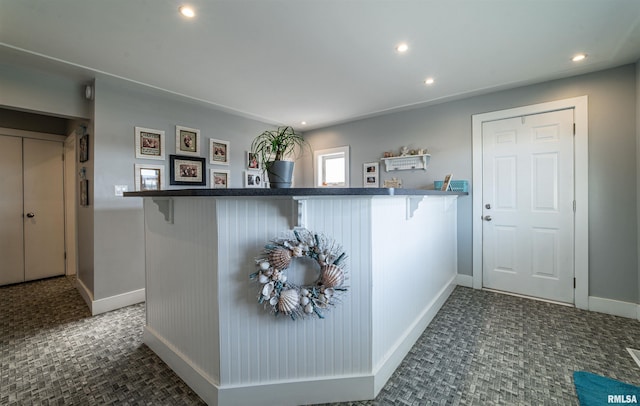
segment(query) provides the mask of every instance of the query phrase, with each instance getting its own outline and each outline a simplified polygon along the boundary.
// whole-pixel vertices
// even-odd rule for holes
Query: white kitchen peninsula
[[[423,190],[385,189],[310,189],[196,189],[125,193],[129,197],[144,197],[146,268],[146,322],[143,341],[210,405],[292,405],[373,399],[381,389],[454,288],[457,273],[456,226],[458,193]],[[348,289],[335,306],[324,312],[325,319],[276,317],[258,303],[258,286],[248,278],[256,270],[255,261],[268,242],[297,226],[303,226],[315,233],[322,233],[341,245],[347,255]],[[299,263],[287,270],[289,278],[314,279],[316,270]]]

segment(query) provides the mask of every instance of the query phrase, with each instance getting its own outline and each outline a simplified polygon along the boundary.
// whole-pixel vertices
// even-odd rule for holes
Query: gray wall
[[[630,302],[640,302],[637,228],[639,224],[638,174],[636,137],[640,137],[640,93],[640,68],[630,65],[605,71],[362,120],[305,133],[313,150],[351,144],[352,186],[362,186],[362,163],[378,160],[382,152],[406,145],[412,148],[428,148],[433,157],[428,172],[398,172],[406,187],[432,187],[433,182],[451,171],[456,179],[471,179],[471,115],[583,95],[589,95],[589,115],[590,295]],[[93,192],[91,207],[79,209],[79,276],[98,300],[143,287],[142,220],[141,203],[136,199],[115,198],[113,191],[114,184],[126,184],[133,190],[133,166],[135,162],[158,163],[135,159],[133,129],[136,125],[165,130],[169,152],[173,153],[175,124],[179,124],[202,129],[203,145],[212,137],[231,141],[231,187],[241,187],[244,155],[252,139],[269,125],[218,111],[172,96],[134,87],[126,82],[103,78],[97,79],[95,105],[82,98],[83,86],[70,79],[30,69],[0,65],[0,106],[57,116],[94,119],[96,128],[89,127],[91,159],[86,165]],[[471,276],[471,197],[460,198],[458,223],[459,245],[459,273]],[[296,186],[311,186],[313,175],[310,153],[301,159],[296,171]],[[382,180],[390,177],[383,172]]]
[[[0,64],[0,105],[14,109],[43,113],[66,118],[90,118],[90,104],[82,97],[84,86],[77,81],[38,70],[22,67]]]
[[[88,123],[87,131],[90,135],[90,152],[88,162],[78,163],[78,170],[84,167],[90,186],[90,206],[78,208],[78,277],[92,293],[94,301],[144,288],[144,235],[141,199],[116,197],[114,193],[114,185],[123,184],[134,190],[134,163],[164,164],[168,183],[168,155],[165,161],[136,160],[134,150],[134,126],[140,126],[165,130],[168,154],[175,152],[175,124],[201,129],[203,147],[208,147],[208,138],[216,138],[230,141],[231,166],[215,166],[231,170],[230,187],[243,187],[244,154],[254,137],[272,126],[206,107],[176,96],[145,88],[117,79],[99,76],[95,82],[95,99],[92,103],[84,98],[84,82],[24,67],[1,64],[0,69],[0,106],[9,109],[0,118],[8,127],[36,130],[27,126],[37,125],[37,130],[67,134],[79,123]],[[25,114],[17,110],[65,118],[52,121],[43,117],[35,122],[25,123]]]
[[[636,64],[636,159],[637,159],[636,166],[637,170],[636,175],[636,184],[637,188],[636,199],[638,218],[638,229],[640,233],[640,159],[637,158],[640,156],[640,60]],[[640,259],[639,257],[638,270],[638,303],[640,303]],[[637,251],[640,257],[640,235],[638,241],[638,247]]]
[[[639,296],[637,244],[636,169],[636,65],[628,65],[606,71],[538,84],[407,111],[390,114],[307,132],[305,136],[314,150],[351,144],[351,186],[362,186],[362,163],[378,161],[383,151],[396,150],[403,144],[413,148],[427,148],[432,156],[431,164],[426,173],[419,171],[404,171],[391,174],[402,179],[404,187],[433,188],[433,180],[440,180],[448,173],[454,173],[454,179],[472,180],[471,115],[585,95],[589,96],[589,161],[590,295],[629,302],[638,302]],[[458,232],[458,269],[460,274],[472,275],[471,196],[459,199]],[[304,164],[304,183],[309,186],[313,184],[312,160],[307,159]],[[389,174],[381,171],[381,180],[391,178]]]
[[[13,66],[5,64],[0,64],[0,106],[6,107],[2,116],[2,121],[9,127],[39,132],[69,134],[72,128],[91,119],[93,114],[92,104],[84,98],[83,85],[79,81],[42,71],[21,66]],[[93,275],[92,252],[89,247],[93,240],[93,214],[91,210],[86,208],[78,208],[78,269],[77,276],[89,289],[93,291]],[[28,114],[32,112],[38,114]]]
[[[81,172],[89,181],[89,206],[82,206],[77,202],[77,228],[78,248],[77,255],[78,259],[77,268],[77,277],[84,285],[89,290],[94,294],[95,281],[94,274],[94,222],[93,197],[91,191],[93,188],[93,167],[95,160],[95,136],[93,124],[94,122],[94,105],[90,101],[90,119],[85,129],[76,132],[76,148],[78,152],[78,143],[85,130],[88,135],[89,143],[89,159],[85,162],[76,161],[78,175],[76,181],[78,196],[80,193],[80,187],[79,183],[82,179]],[[79,153],[75,154],[79,157]]]
[[[95,112],[93,146],[93,168],[90,178],[93,188],[93,252],[94,298],[99,299],[138,289],[144,288],[144,230],[142,206],[142,199],[118,197],[114,196],[114,185],[128,185],[129,190],[134,191],[134,163],[165,164],[165,183],[169,183],[169,154],[175,154],[175,126],[180,125],[200,129],[203,149],[200,156],[207,157],[209,138],[223,139],[230,142],[230,166],[209,165],[207,160],[207,186],[210,182],[208,168],[230,169],[230,187],[243,187],[244,155],[254,137],[272,126],[216,110],[170,95],[139,87],[123,81],[98,77],[95,83]],[[165,161],[135,159],[134,130],[135,125],[165,131],[167,153]],[[167,186],[167,188],[182,188],[185,186]]]

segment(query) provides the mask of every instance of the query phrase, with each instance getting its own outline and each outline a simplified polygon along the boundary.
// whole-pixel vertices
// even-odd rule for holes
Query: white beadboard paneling
[[[306,199],[306,227],[311,231],[324,234],[341,245],[347,254],[348,290],[336,305],[325,312],[325,319],[310,318],[295,321],[271,315],[257,302],[259,286],[248,279],[255,270],[254,261],[269,241],[290,230],[296,222],[298,201],[287,197],[251,198],[174,198],[173,221],[167,221],[152,198],[145,198],[147,274],[147,323],[144,340],[204,399],[212,404],[298,404],[310,401],[321,403],[373,398],[453,289],[456,273],[456,198],[437,197],[408,201],[406,197],[340,197]],[[296,260],[287,272],[291,278],[317,279],[318,268]]]
[[[153,328],[156,333],[172,345],[206,374],[209,380],[219,383],[219,352],[218,311],[216,269],[216,251],[217,241],[215,199],[182,198],[174,200],[174,215],[173,224],[167,223],[154,202],[150,199],[144,199],[146,231],[146,301],[147,325]]]
[[[287,350],[292,320],[270,316],[257,302],[259,286],[249,280],[249,275],[255,271],[254,259],[259,256],[266,243],[289,228],[294,202],[290,199],[270,198],[266,199],[221,199],[218,208],[219,225],[220,235],[218,255],[219,259],[221,343],[221,382],[225,385],[236,385],[250,382],[257,383],[278,380],[290,373],[291,367],[287,362]],[[295,341],[291,349],[296,350]]]
[[[273,317],[257,303],[258,286],[249,282],[248,277],[255,269],[253,261],[269,240],[289,230],[291,218],[282,214],[293,213],[295,201],[288,199],[270,199],[255,199],[221,200],[218,206],[219,232],[227,237],[219,239],[220,302],[226,304],[221,306],[221,384],[226,385],[245,385],[249,383],[266,383],[283,380],[350,375],[370,371],[370,327],[369,305],[357,302],[363,297],[362,290],[353,287],[335,307],[325,312],[325,319],[312,318],[294,321],[284,317]],[[324,233],[341,244],[350,256],[348,268],[368,275],[367,264],[361,267],[359,257],[351,255],[353,244],[361,245],[362,234],[369,235],[362,223],[368,224],[367,201],[359,199],[313,200],[307,207],[307,228],[315,232]],[[357,274],[354,282],[348,281],[351,286],[359,286],[361,277]],[[293,275],[298,267],[295,261],[288,273]],[[354,213],[347,216],[335,213]],[[349,315],[359,315],[355,320]],[[361,310],[353,311],[354,306]]]
[[[406,217],[407,198],[399,197],[391,199],[374,198],[372,211],[373,259],[373,336],[374,340],[373,353],[374,371],[381,367],[407,335],[414,322],[421,317],[441,289],[451,283],[457,273],[456,252],[456,205],[443,198],[424,197],[411,217]]]
[[[339,374],[362,373],[370,373],[371,369],[372,330],[371,281],[371,198],[344,198],[337,199],[312,199],[307,202],[307,214],[308,228],[313,231],[325,234],[341,244],[348,256],[346,264],[350,278],[344,283],[350,288],[342,297],[341,302],[328,312],[327,317],[332,325],[332,330],[324,329],[325,345],[333,345],[327,355],[333,355],[334,362],[339,363],[343,369],[336,369],[334,373]]]

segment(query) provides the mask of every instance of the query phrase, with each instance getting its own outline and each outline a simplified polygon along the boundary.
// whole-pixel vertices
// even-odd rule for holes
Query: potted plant
[[[271,188],[290,188],[293,173],[294,163],[295,162],[283,159],[290,155],[295,156],[308,146],[301,134],[297,132],[290,126],[281,126],[274,130],[269,130],[265,131],[254,139],[251,145],[251,151],[259,157],[265,168],[268,174]]]

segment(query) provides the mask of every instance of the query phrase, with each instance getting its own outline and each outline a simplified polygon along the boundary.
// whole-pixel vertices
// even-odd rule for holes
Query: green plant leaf
[[[297,156],[298,153],[302,153],[308,146],[302,135],[294,130],[292,126],[281,126],[274,130],[266,130],[255,138],[251,145],[251,152],[259,156],[261,161],[267,168],[273,154],[273,160],[281,160],[290,155]]]

